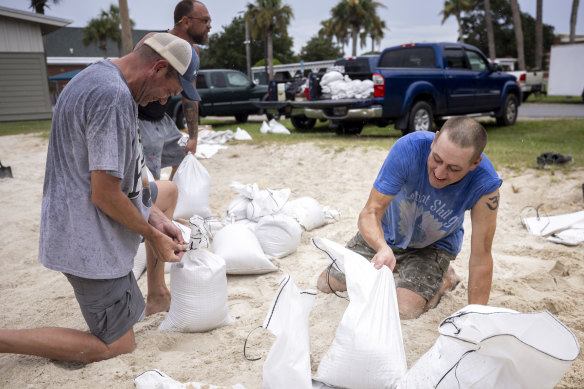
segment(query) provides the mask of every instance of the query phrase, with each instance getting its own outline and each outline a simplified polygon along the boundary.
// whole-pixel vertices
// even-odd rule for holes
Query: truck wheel
[[[344,134],[347,135],[355,135],[360,134],[364,126],[364,122],[345,122],[343,126],[344,128]]]
[[[516,121],[518,114],[518,108],[517,97],[512,94],[508,94],[504,100],[504,104],[501,111],[501,115],[496,117],[496,121],[498,125],[502,126],[506,126],[513,125]]]
[[[272,119],[279,120],[280,118],[280,114],[275,114],[267,113],[266,111],[265,115],[268,121],[271,121]]]
[[[431,131],[433,126],[433,116],[432,107],[426,101],[420,101],[415,103],[410,112],[409,116],[407,132],[420,131]]]
[[[248,118],[248,115],[246,114],[236,114],[235,117],[236,121],[240,123],[244,123],[247,122]]]
[[[531,92],[524,92],[522,98],[522,102],[524,102],[528,99],[531,94]]]
[[[307,118],[305,115],[296,115],[290,117],[291,122],[296,129],[300,131],[310,130],[313,129],[316,123],[316,119]]]

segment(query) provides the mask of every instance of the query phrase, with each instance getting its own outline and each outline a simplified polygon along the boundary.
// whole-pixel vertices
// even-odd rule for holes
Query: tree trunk
[[[274,32],[270,31],[267,36],[267,51],[268,63],[269,81],[271,81],[274,79],[273,58],[273,33]]]
[[[543,0],[536,0],[536,14],[535,37],[535,68],[539,70],[543,69],[543,33],[542,10],[542,6]]]
[[[511,0],[511,8],[513,17],[513,21],[515,33],[517,49],[517,54],[519,70],[525,70],[526,68],[524,53],[524,42],[520,11],[518,0]]]
[[[352,30],[351,35],[352,33],[352,56],[356,56],[357,54],[357,44],[358,34],[358,30],[353,27]]]
[[[579,4],[579,0],[573,0],[572,4],[572,8],[570,20],[570,43],[575,43],[576,24],[577,20],[577,15]]]
[[[496,57],[495,45],[494,34],[493,26],[491,16],[490,0],[484,0],[485,6],[486,23],[488,42],[489,57],[493,62]]]
[[[118,0],[119,4],[120,19],[122,34],[123,55],[130,53],[133,50],[132,33],[128,7],[127,0]]]
[[[458,40],[460,43],[464,43],[464,40],[462,28],[461,17],[460,13],[457,13],[455,16],[457,21],[458,27],[458,36],[459,34]]]

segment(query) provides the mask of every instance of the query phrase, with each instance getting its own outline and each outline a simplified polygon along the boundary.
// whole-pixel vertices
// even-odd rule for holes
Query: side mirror
[[[491,63],[489,64],[490,72],[498,72],[502,71],[502,66],[500,64],[496,63]]]

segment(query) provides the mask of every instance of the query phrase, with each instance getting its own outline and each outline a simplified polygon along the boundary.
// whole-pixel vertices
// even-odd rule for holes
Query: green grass
[[[34,133],[40,133],[44,135],[48,136],[51,126],[51,120],[43,120],[41,121],[30,121],[8,122],[0,122],[0,136],[9,135],[21,134]]]
[[[494,120],[480,119],[487,130],[489,139],[485,152],[493,162],[497,168],[521,169],[531,167],[536,167],[536,159],[541,153],[550,152],[573,156],[574,162],[566,165],[561,169],[584,168],[584,119],[546,120],[520,120],[515,125],[508,127],[498,127]],[[246,130],[252,137],[257,144],[273,143],[288,144],[300,142],[313,142],[324,147],[333,147],[338,150],[353,146],[390,148],[397,139],[401,136],[401,132],[390,126],[383,128],[370,125],[365,127],[360,135],[343,137],[329,131],[327,122],[317,122],[315,129],[308,132],[299,132],[295,130],[289,120],[279,121],[291,131],[291,135],[267,134],[261,134],[259,130],[261,123],[238,123],[233,120],[209,120],[203,119],[201,124],[211,124],[214,130],[223,130],[230,129],[234,131],[239,127]]]
[[[553,167],[563,169],[584,168],[584,119],[546,120],[520,120],[512,127],[498,127],[494,120],[481,120],[489,135],[489,141],[485,151],[498,169],[507,168],[519,170],[536,166],[536,157],[542,153],[549,152],[573,156],[574,162],[563,167]],[[230,129],[234,131],[239,127],[246,130],[253,137],[253,143],[260,146],[271,143],[288,144],[303,142],[312,142],[323,147],[332,148],[335,153],[340,153],[350,147],[358,146],[365,147],[377,147],[388,150],[402,134],[392,126],[381,128],[370,125],[365,127],[359,136],[339,136],[328,130],[328,122],[318,122],[313,130],[305,132],[295,131],[289,119],[279,121],[291,131],[291,135],[263,134],[259,131],[261,123],[256,122],[238,123],[230,118],[211,120],[203,118],[200,124],[211,124],[216,131]],[[7,122],[0,123],[0,135],[39,133],[45,137],[49,135],[51,122],[46,121]]]
[[[552,104],[556,103],[567,104],[584,104],[583,99],[580,97],[556,96],[550,96],[542,94],[538,96],[531,94],[528,98],[525,103],[548,103]]]

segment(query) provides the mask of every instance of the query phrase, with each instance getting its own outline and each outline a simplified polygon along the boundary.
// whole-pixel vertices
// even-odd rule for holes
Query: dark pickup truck
[[[412,131],[433,130],[435,121],[439,123],[447,116],[478,114],[495,116],[498,125],[511,125],[515,123],[522,96],[520,88],[514,76],[504,73],[498,65],[491,64],[479,49],[468,44],[450,43],[422,43],[397,46],[385,49],[381,54],[371,77],[373,84],[373,94],[367,98],[351,99],[332,99],[319,93],[320,76],[311,77],[310,100],[302,102],[289,102],[294,109],[302,108],[307,119],[329,119],[329,126],[339,134],[359,134],[366,123],[374,123],[382,127],[392,123],[405,134]]]
[[[254,101],[260,101],[266,98],[267,86],[254,84],[245,74],[239,71],[230,69],[213,69],[209,70],[200,70],[196,79],[197,90],[201,98],[199,106],[199,116],[234,116],[238,122],[247,122],[248,115],[264,113],[261,109],[254,105]],[[179,128],[187,128],[184,120],[181,95],[172,96],[167,112],[174,120]]]

